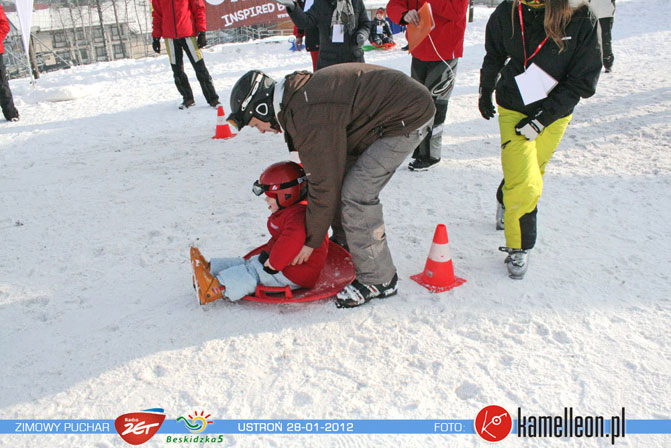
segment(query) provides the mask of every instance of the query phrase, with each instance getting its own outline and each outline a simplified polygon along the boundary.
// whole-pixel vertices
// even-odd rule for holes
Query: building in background
[[[31,34],[37,68],[41,72],[59,69],[77,65],[128,58],[147,57],[151,52],[151,19],[148,0],[120,0],[100,2],[93,1],[85,2],[81,0],[63,4],[35,4],[32,16]],[[21,77],[27,75],[24,52],[18,28],[19,23],[13,2],[6,4],[7,15],[11,23],[11,30],[4,44],[8,49],[7,66],[10,77]]]

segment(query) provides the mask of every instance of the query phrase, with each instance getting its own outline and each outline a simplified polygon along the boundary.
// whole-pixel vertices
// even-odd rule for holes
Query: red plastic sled
[[[333,296],[354,280],[355,276],[355,268],[350,254],[338,244],[329,241],[328,255],[325,266],[320,275],[315,286],[309,290],[303,288],[292,291],[289,286],[281,287],[273,287],[258,285],[253,296],[246,296],[242,299],[260,302],[278,303],[311,301],[325,299]],[[249,252],[244,258],[248,259],[264,250],[265,244]]]
[[[392,48],[396,46],[396,43],[394,42],[389,42],[391,43],[386,43],[378,46],[373,43],[373,45],[381,49],[387,50]]]

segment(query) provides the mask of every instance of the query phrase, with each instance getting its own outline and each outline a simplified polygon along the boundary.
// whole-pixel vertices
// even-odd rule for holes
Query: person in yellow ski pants
[[[510,248],[527,250],[533,248],[536,240],[536,207],[542,192],[544,175],[546,166],[560,142],[571,119],[572,114],[557,120],[543,129],[536,139],[531,141],[516,133],[515,126],[527,115],[498,106],[501,141],[501,158],[504,180],[502,184],[503,204],[505,208],[504,223],[506,246]]]
[[[488,19],[485,36],[485,55],[480,74],[478,107],[483,118],[489,120],[497,114],[492,97],[494,93],[498,107],[501,138],[501,157],[504,179],[497,193],[496,230],[505,230],[506,246],[498,249],[507,253],[505,263],[511,279],[522,280],[528,269],[529,250],[534,247],[536,240],[536,207],[542,192],[545,168],[562,138],[574,111],[581,98],[589,98],[595,94],[601,68],[601,54],[596,23],[584,2],[573,2],[569,0],[507,0],[500,3]]]

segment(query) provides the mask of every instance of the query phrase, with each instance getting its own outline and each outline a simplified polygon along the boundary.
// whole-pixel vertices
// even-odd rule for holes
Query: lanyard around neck
[[[534,57],[535,57],[547,41],[550,36],[546,36],[544,40],[540,43],[534,52],[531,56],[527,58],[527,57],[524,28],[522,10],[522,4],[520,0],[518,3],[519,8],[518,9],[520,22],[522,39],[523,43],[524,57],[525,61],[524,62],[524,68],[526,72],[528,62]]]

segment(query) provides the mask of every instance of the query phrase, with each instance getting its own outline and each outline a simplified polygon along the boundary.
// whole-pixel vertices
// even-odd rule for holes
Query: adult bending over
[[[278,133],[282,129],[290,150],[297,150],[309,181],[305,244],[293,263],[302,263],[321,245],[331,225],[338,242],[348,245],[356,268],[356,279],[338,294],[337,304],[342,307],[355,307],[372,299],[387,297],[396,293],[398,279],[386,238],[385,227],[379,195],[397,168],[430,129],[435,111],[430,93],[426,88],[399,71],[378,66],[356,63],[335,65],[315,72],[295,72],[276,82],[260,71],[251,71],[238,80],[231,93],[229,121],[239,129],[248,125],[260,131]]]

